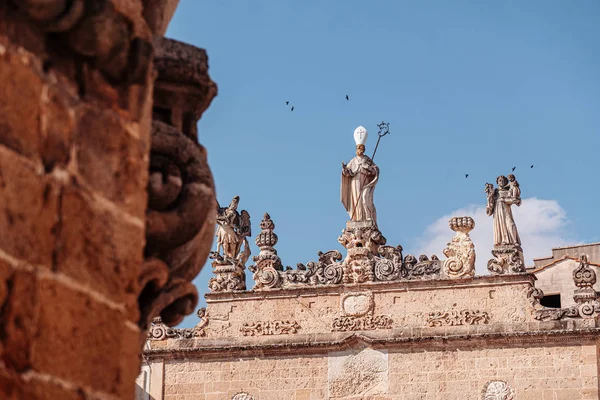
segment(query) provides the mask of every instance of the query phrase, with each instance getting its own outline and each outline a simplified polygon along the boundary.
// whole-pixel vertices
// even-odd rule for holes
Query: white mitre
[[[357,146],[361,144],[365,145],[366,142],[368,137],[368,131],[362,126],[360,126],[355,129],[354,134],[354,139]]]

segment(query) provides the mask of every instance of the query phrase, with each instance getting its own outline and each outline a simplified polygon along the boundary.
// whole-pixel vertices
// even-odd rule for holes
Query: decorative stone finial
[[[508,178],[502,175],[497,177],[496,182],[498,187],[494,189],[494,185],[490,183],[486,183],[485,190],[487,201],[486,210],[486,214],[493,217],[494,248],[493,246],[492,254],[495,258],[488,260],[488,269],[492,274],[519,273],[525,271],[523,252],[521,246],[521,242],[512,213],[511,206],[514,205],[520,206],[521,202],[521,191],[518,183],[514,175],[510,174]]]
[[[580,255],[580,264],[578,268],[573,271],[573,279],[577,288],[574,293],[574,301],[579,304],[586,302],[595,300],[598,298],[598,294],[593,287],[596,282],[596,274],[590,267],[588,263],[587,255]]]
[[[265,249],[265,250],[269,249],[277,255],[277,251],[272,247],[275,246],[278,241],[277,235],[273,232],[275,225],[267,212],[264,216],[260,224],[261,230],[260,234],[256,237],[255,242],[258,247],[262,250]]]
[[[278,240],[277,236],[273,231],[275,225],[267,212],[260,223],[261,231],[254,241],[260,248],[259,254],[252,259],[256,263],[248,268],[254,273],[253,278],[255,281],[255,285],[254,289],[272,288],[279,288],[282,284],[281,274],[279,272],[283,270],[283,265],[274,247]]]
[[[475,261],[476,257],[474,245],[468,233],[474,228],[475,223],[472,217],[454,217],[449,220],[449,227],[457,233],[446,249],[442,251],[447,258],[443,265],[443,269],[446,276],[450,278],[471,277],[475,275]]]

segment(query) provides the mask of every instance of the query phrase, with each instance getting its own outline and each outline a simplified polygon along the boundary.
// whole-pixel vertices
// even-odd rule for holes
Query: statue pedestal
[[[241,290],[246,290],[245,275],[245,267],[237,261],[226,258],[220,257],[212,262],[213,273],[216,277],[211,278],[208,283],[209,289],[213,292],[219,292]]]
[[[525,268],[523,252],[519,245],[497,245],[491,250],[492,254],[495,258],[489,260],[487,264],[489,271],[493,274],[497,274],[518,273],[525,272]]]
[[[364,221],[348,221],[344,230],[338,240],[348,251],[347,255],[343,263],[343,283],[357,283],[370,282],[374,281],[375,275],[374,269],[375,265],[375,257],[379,255],[379,247],[385,245],[386,240],[377,227],[375,221],[369,220]]]

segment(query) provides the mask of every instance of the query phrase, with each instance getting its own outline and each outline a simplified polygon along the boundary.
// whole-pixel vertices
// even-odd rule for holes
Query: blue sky
[[[568,243],[600,241],[598,204],[600,160],[600,1],[396,1],[182,0],[166,35],[208,50],[210,73],[220,92],[199,123],[199,141],[207,147],[220,203],[227,204],[235,194],[240,196],[240,208],[250,211],[255,239],[263,213],[270,212],[280,241],[276,247],[286,266],[317,259],[317,250],[340,249],[337,239],[348,217],[339,200],[340,163],[354,157],[353,129],[362,124],[371,132],[366,151],[370,156],[376,143],[377,122],[389,121],[392,134],[383,138],[374,160],[382,172],[375,193],[379,226],[391,245],[402,244],[407,254],[430,246],[431,229],[457,210],[474,212],[485,203],[484,184],[516,167],[515,173],[529,206],[519,211],[529,226],[519,225],[519,214],[514,214],[520,229],[533,232],[522,239],[527,258],[550,255],[550,248]],[[201,294],[206,292],[211,270],[208,263],[196,281]],[[181,326],[193,326],[197,320],[195,316],[187,318]],[[476,220],[474,236],[488,223]],[[479,250],[478,259],[490,258]]]

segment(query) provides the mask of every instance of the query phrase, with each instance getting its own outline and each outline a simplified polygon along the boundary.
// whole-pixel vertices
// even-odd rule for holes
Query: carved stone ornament
[[[287,321],[265,321],[257,322],[252,324],[244,323],[240,330],[244,336],[274,335],[291,334],[295,334],[301,328],[298,322],[286,320]]]
[[[360,292],[358,293],[345,293],[340,298],[340,307],[342,316],[359,317],[369,314],[372,314],[374,306],[373,294],[370,292]]]
[[[192,281],[204,266],[211,248],[215,228],[216,204],[214,184],[205,148],[199,144],[196,136],[190,134],[185,127],[174,118],[160,119],[153,113],[148,183],[148,206],[146,212],[146,245],[144,251],[144,261],[138,278],[140,317],[139,324],[145,337],[150,324],[155,317],[160,316],[162,323],[167,326],[175,326],[187,315],[195,311],[199,293]],[[154,103],[176,96],[183,108],[177,112],[165,105],[170,116],[188,115],[190,126],[194,126],[201,113],[208,107],[216,93],[216,86],[208,74],[208,65],[205,51],[170,39],[161,38],[154,41],[155,51],[155,67],[158,74],[154,88]],[[163,78],[167,69],[171,75],[176,69],[180,78],[176,81],[171,76],[166,87]],[[103,43],[107,39],[101,31],[92,31],[98,39],[93,43]],[[93,20],[103,26],[112,26],[102,16],[94,16]],[[107,2],[103,0],[96,2],[85,2],[86,6],[98,2],[98,10],[102,10]],[[186,54],[186,63],[176,56]],[[75,5],[80,0],[60,3]],[[161,86],[162,95],[156,95]],[[193,91],[199,92],[192,96]],[[193,109],[193,114],[187,111]]]
[[[465,310],[457,311],[451,310],[453,311],[435,312],[429,313],[427,320],[427,325],[431,327],[449,326],[470,325],[488,324],[490,320],[489,314],[486,312],[482,312],[478,310]]]
[[[205,307],[198,310],[197,314],[201,321],[194,327],[181,329],[169,327],[162,323],[160,316],[153,320],[149,330],[148,340],[155,341],[160,341],[168,339],[189,339],[202,337],[206,337],[206,331],[205,329],[209,322],[209,319],[206,313]]]
[[[390,316],[384,315],[375,316],[369,315],[361,317],[343,317],[335,318],[333,322],[332,329],[334,331],[359,331],[385,329],[391,329],[393,321]]]
[[[356,283],[371,282],[375,280],[375,256],[378,252],[379,246],[385,245],[386,241],[373,220],[365,221],[349,221],[338,241],[348,250],[347,255],[343,263],[343,283]]]
[[[444,255],[448,258],[444,261],[443,268],[444,274],[450,278],[471,277],[475,275],[475,261],[476,257],[474,244],[469,236],[469,232],[475,227],[475,221],[470,217],[454,217],[449,220],[449,227],[457,233],[449,244],[448,242],[448,247],[443,250]]]
[[[488,270],[493,274],[520,273],[525,271],[523,252],[520,246],[514,245],[497,245],[491,251],[494,258],[489,260],[487,264]]]
[[[96,0],[92,2],[84,0],[13,0],[14,4],[23,10],[43,31],[60,38],[61,45],[73,51],[103,73],[107,80],[128,84],[141,83],[145,81],[152,59],[152,34],[149,29],[143,29],[141,25],[126,18],[115,6],[111,0]]]
[[[494,246],[492,252],[493,258],[488,261],[488,270],[493,274],[518,273],[525,271],[523,252],[521,246],[521,242],[513,216],[511,208],[512,205],[521,206],[521,191],[518,183],[512,174],[507,177],[503,176],[498,176],[496,180],[498,187],[496,188],[490,183],[486,183],[485,190],[487,201],[486,214],[493,217]]]
[[[255,242],[260,249],[259,254],[252,259],[256,263],[248,268],[254,274],[253,278],[255,282],[254,290],[281,288],[283,280],[280,272],[283,268],[281,261],[274,247],[279,239],[274,232],[275,225],[267,212],[264,216],[260,224],[261,230],[260,234],[256,237]]]
[[[573,278],[574,282],[577,287],[574,292],[573,299],[577,304],[567,308],[554,308],[544,307],[539,304],[539,300],[544,296],[540,289],[534,289],[538,292],[532,293],[534,307],[537,309],[533,317],[538,320],[559,320],[565,318],[571,318],[594,319],[600,315],[600,306],[599,295],[592,286],[596,283],[596,274],[590,267],[586,255],[581,255],[579,267],[573,271]]]
[[[245,392],[241,392],[234,395],[231,400],[255,400],[255,397]]]
[[[212,266],[215,277],[211,278],[208,283],[209,289],[214,292],[242,290],[246,290],[245,275],[245,264],[249,258],[251,253],[248,241],[246,237],[251,235],[251,226],[249,213],[245,210],[238,212],[239,197],[235,196],[228,207],[223,207],[217,206],[217,250],[210,253],[210,258],[213,259]]]
[[[481,400],[515,400],[515,390],[505,381],[490,381],[483,387]]]

